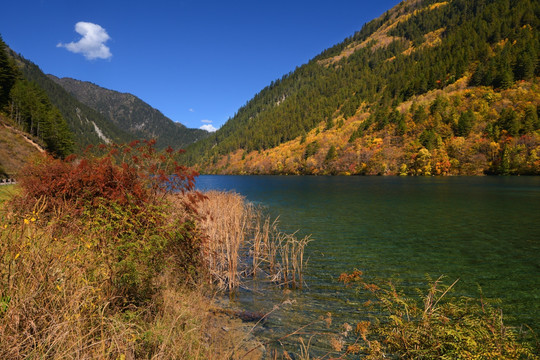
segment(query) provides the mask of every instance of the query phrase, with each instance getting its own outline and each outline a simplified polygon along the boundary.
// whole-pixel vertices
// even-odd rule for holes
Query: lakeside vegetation
[[[212,344],[206,345],[199,330],[204,322],[204,301],[179,285],[193,282],[199,246],[188,200],[177,202],[175,216],[167,214],[175,205],[165,202],[155,188],[147,188],[143,171],[131,166],[115,164],[111,157],[105,156],[73,162],[45,157],[28,168],[20,181],[20,193],[2,208],[1,240],[2,246],[0,286],[2,337],[0,352],[2,358],[10,359],[38,357],[65,358],[146,358],[154,355],[158,358],[172,358],[170,351],[181,357],[186,353],[196,355],[203,360],[211,351]],[[180,173],[188,183],[179,183],[183,190],[190,189],[191,173]],[[139,154],[151,155],[140,148]]]
[[[155,152],[151,142],[100,148],[82,158],[54,159],[47,156],[27,168],[17,187],[6,191],[0,224],[1,261],[0,272],[0,357],[12,359],[24,359],[37,357],[135,359],[144,358],[167,359],[260,359],[265,345],[270,356],[286,359],[290,355],[277,343],[260,344],[249,333],[259,322],[247,327],[229,318],[226,310],[216,308],[210,296],[215,290],[232,291],[242,283],[242,276],[266,277],[280,287],[300,287],[303,248],[309,240],[278,232],[276,225],[236,194],[212,192],[204,194],[193,191],[194,172],[176,163],[174,151]],[[482,300],[450,299],[437,281],[424,297],[404,297],[396,288],[367,284],[357,272],[340,277],[346,283],[356,283],[373,292],[377,309],[366,308],[366,320],[351,318],[352,325],[335,324],[323,335],[328,342],[329,355],[345,358],[361,354],[375,358],[401,355],[411,359],[461,357],[537,359],[534,341],[522,339],[516,329],[505,326],[498,311]],[[313,358],[308,342],[301,342],[297,356],[303,359]],[[261,321],[274,311],[269,308],[267,314],[235,314],[242,319]],[[317,321],[332,323],[330,316]],[[231,327],[232,320],[236,331],[223,331]],[[302,332],[309,334],[309,323]],[[176,177],[164,176],[174,172]]]
[[[427,282],[427,290],[419,290],[417,295],[406,294],[392,282],[376,284],[364,279],[361,271],[357,270],[350,273],[341,274],[338,280],[349,286],[354,285],[358,291],[371,294],[371,299],[364,303],[365,311],[369,313],[368,320],[357,322],[354,330],[350,325],[348,331],[354,334],[346,342],[347,334],[335,338],[334,344],[339,344],[346,353],[363,354],[365,359],[397,358],[402,359],[538,359],[538,340],[534,338],[534,333],[528,328],[516,328],[505,325],[502,312],[496,301],[484,299],[481,293],[478,298],[452,295],[454,287],[458,286],[459,278],[451,284],[445,283],[443,276]]]
[[[244,269],[250,269],[251,275],[273,267],[272,280],[280,286],[292,286],[302,278],[297,251],[286,252],[286,244],[298,243],[294,237],[282,235],[269,226],[253,227],[260,216],[240,195],[216,193],[202,194],[194,190],[194,172],[175,162],[176,153],[170,149],[156,153],[153,142],[135,143],[128,145],[96,148],[80,159],[72,156],[63,160],[44,156],[28,166],[21,175],[17,188],[1,189],[2,202],[0,228],[0,315],[1,331],[0,358],[23,359],[35,357],[136,359],[143,358],[167,359],[180,358],[205,359],[260,358],[262,349],[240,322],[218,316],[227,312],[214,307],[210,298],[216,287],[202,284],[210,282],[223,290],[233,291],[240,285]],[[254,264],[245,264],[241,251],[252,251],[255,245],[258,250]],[[224,203],[237,205],[235,212],[223,213]],[[270,248],[275,257],[270,262],[266,256]],[[254,234],[259,239],[254,242],[246,237]],[[222,331],[234,324],[234,331]]]

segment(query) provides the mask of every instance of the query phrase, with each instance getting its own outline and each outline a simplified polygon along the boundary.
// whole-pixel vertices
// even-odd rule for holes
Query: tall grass
[[[242,197],[227,193],[213,191],[205,194],[207,199],[199,204],[198,212],[202,219],[200,225],[202,232],[207,236],[203,250],[208,271],[220,288],[232,290],[240,286],[240,254],[242,246],[246,243],[247,232],[251,225],[251,207],[245,203]]]
[[[303,270],[306,263],[304,256],[305,247],[310,241],[309,237],[298,239],[296,234],[287,234],[279,231],[277,219],[273,221],[263,213],[262,209],[256,207],[239,194],[227,192],[211,191],[204,194],[207,198],[198,205],[199,214],[202,219],[200,223],[201,231],[208,236],[203,246],[204,258],[207,263],[207,267],[214,281],[220,288],[232,291],[241,286],[243,280],[250,276],[269,279],[279,285],[285,287],[298,288],[302,287],[303,279]]]
[[[96,233],[81,222],[73,223],[67,231],[59,232],[59,224],[53,219],[46,219],[38,208],[23,215],[6,209],[1,212],[0,220],[0,359],[20,359],[41,358],[64,359],[227,359],[231,358],[229,347],[240,342],[232,334],[220,330],[223,325],[216,324],[210,312],[214,307],[204,288],[194,287],[193,282],[186,277],[188,273],[178,271],[175,255],[167,254],[160,260],[167,264],[151,278],[153,293],[145,302],[127,302],[126,295],[118,292],[119,283],[114,282],[111,261],[105,261],[105,255],[98,245],[111,233]],[[170,207],[171,213],[181,213],[185,210]],[[233,358],[241,358],[240,346]],[[189,287],[183,284],[190,281]]]

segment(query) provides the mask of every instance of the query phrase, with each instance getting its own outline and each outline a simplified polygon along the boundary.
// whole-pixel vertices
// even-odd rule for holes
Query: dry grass
[[[2,247],[0,254],[0,281],[1,321],[0,334],[2,341],[0,347],[0,358],[13,359],[36,358],[76,358],[109,357],[128,353],[132,351],[133,341],[127,341],[135,330],[131,324],[123,322],[108,310],[109,299],[102,284],[96,281],[94,272],[98,270],[99,264],[93,263],[93,255],[86,246],[84,239],[71,236],[56,238],[51,232],[51,227],[40,225],[39,210],[22,217],[9,213],[4,214],[0,236]]]
[[[0,114],[0,167],[12,177],[16,178],[21,170],[21,167],[33,158],[40,154],[40,151],[25,138],[20,131],[18,131],[8,124],[8,120],[4,118]]]
[[[29,214],[19,214],[5,207],[0,214],[0,342],[0,359],[28,359],[32,358],[73,359],[219,359],[241,358],[243,348],[238,345],[239,332],[249,342],[241,325],[227,318],[216,319],[211,313],[212,302],[203,289],[182,286],[178,274],[166,269],[153,280],[157,290],[150,301],[140,304],[121,305],[111,283],[110,272],[95,244],[102,240],[98,234],[87,231],[83,223],[73,222],[66,231],[59,232],[60,225],[54,222],[67,214],[58,214],[52,219],[45,217],[39,204]],[[240,330],[224,332],[222,328],[237,328]],[[236,352],[231,355],[230,344],[235,344]]]
[[[208,198],[200,204],[198,212],[203,218],[201,225],[203,232],[207,237],[206,245],[204,249],[204,257],[211,275],[220,288],[231,290],[238,287],[240,283],[239,271],[240,267],[239,261],[241,248],[245,244],[247,232],[251,225],[251,213],[252,209],[249,204],[246,204],[243,198],[232,194],[212,191],[205,194]]]
[[[15,185],[4,185],[0,186],[0,209],[4,203],[15,195],[19,193],[19,188]]]
[[[269,217],[264,216],[262,210],[247,202],[241,195],[227,192],[210,191],[206,193],[207,199],[199,205],[199,214],[203,217],[201,228],[208,238],[205,244],[205,261],[212,277],[221,289],[233,290],[241,286],[243,278],[247,276],[266,278],[282,286],[297,288],[302,286],[302,280],[303,269],[305,265],[304,252],[305,247],[310,241],[309,237],[298,239],[295,234],[286,234],[279,231],[277,219],[272,222]]]

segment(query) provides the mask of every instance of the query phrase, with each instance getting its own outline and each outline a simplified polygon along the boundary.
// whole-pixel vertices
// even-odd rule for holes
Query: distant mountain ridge
[[[95,110],[79,101],[68,92],[61,86],[51,79],[34,63],[11,51],[10,54],[15,61],[24,78],[43,89],[52,103],[57,107],[66,121],[73,136],[75,144],[76,151],[81,151],[89,145],[94,145],[111,142],[116,143],[124,143],[133,140],[132,136],[119,128],[112,122]]]
[[[127,143],[133,140],[156,139],[158,148],[164,148],[169,145],[176,149],[185,147],[194,141],[207,136],[208,132],[198,129],[190,129],[165,117],[157,110],[131,94],[122,94],[72,79],[63,81],[53,76],[47,76],[36,64],[11,50],[0,36],[0,178],[8,176],[16,176],[24,165],[33,156],[43,150],[56,157],[65,157],[74,152],[81,152],[89,145],[96,145],[106,143]],[[76,99],[75,92],[83,99],[94,99],[90,106]],[[58,83],[71,83],[71,93]],[[85,91],[89,92],[90,96],[83,96]],[[78,85],[82,90],[76,91]]]
[[[59,78],[53,75],[47,75],[50,79],[61,86],[79,101],[98,112],[117,127],[137,139],[156,139],[156,147],[162,148],[170,145],[175,148],[184,147],[208,136],[208,132],[200,129],[191,129],[168,118],[159,111],[132,94],[119,92],[101,87],[93,83],[69,78]]]

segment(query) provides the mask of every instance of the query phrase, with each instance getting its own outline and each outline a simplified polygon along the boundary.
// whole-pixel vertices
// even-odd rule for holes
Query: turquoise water
[[[299,231],[300,236],[311,234],[314,241],[310,243],[307,252],[309,259],[305,280],[307,285],[303,290],[287,294],[280,290],[263,288],[256,291],[243,290],[231,306],[266,312],[286,298],[295,302],[273,312],[260,332],[261,336],[274,339],[312,321],[327,312],[332,313],[336,323],[347,321],[352,323],[366,317],[360,305],[362,299],[352,291],[344,287],[335,280],[341,273],[359,269],[369,277],[381,279],[399,278],[405,288],[424,287],[426,276],[434,278],[446,274],[449,284],[459,277],[456,294],[478,296],[479,285],[485,297],[501,299],[504,312],[512,324],[525,323],[539,331],[540,325],[540,177],[453,177],[439,178],[385,177],[289,177],[267,176],[200,176],[197,181],[198,188],[235,191],[246,196],[248,200],[265,206],[272,216],[280,215],[280,229],[290,232]]]

